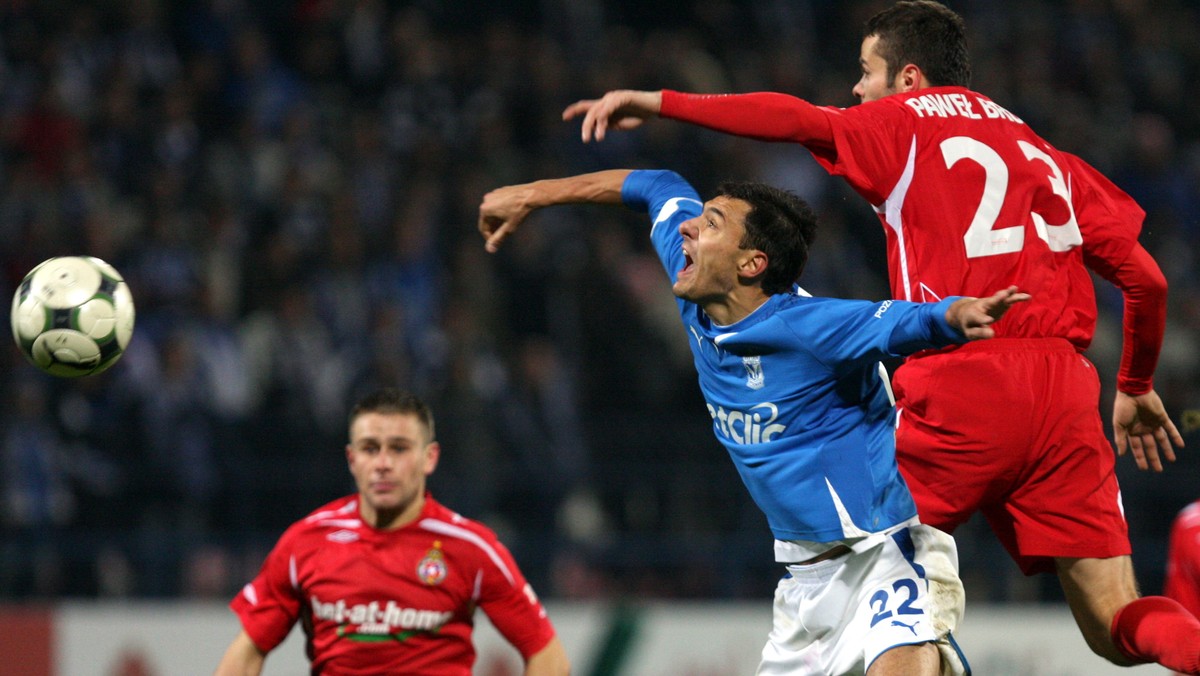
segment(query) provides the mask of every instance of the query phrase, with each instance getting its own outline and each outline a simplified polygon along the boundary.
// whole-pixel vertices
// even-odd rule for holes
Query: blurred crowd
[[[584,207],[540,213],[501,254],[487,256],[475,228],[481,195],[498,185],[603,168],[665,166],[686,175],[705,194],[725,178],[761,180],[791,189],[817,207],[823,224],[803,285],[816,295],[887,298],[882,233],[874,214],[795,146],[759,144],[663,121],[586,146],[559,114],[566,104],[619,86],[708,92],[777,90],[833,105],[852,106],[862,22],[886,3],[821,0],[539,0],[471,3],[353,0],[33,3],[0,3],[0,291],[11,295],[26,272],[47,256],[87,254],[106,259],[126,276],[138,307],[135,339],[119,363],[105,374],[66,381],[40,374],[13,348],[0,351],[0,601],[65,597],[227,597],[250,578],[283,527],[352,488],[343,454],[348,404],[372,386],[399,384],[433,405],[444,455],[430,486],[441,501],[499,531],[541,594],[557,598],[639,596],[728,598],[769,595],[776,578],[768,529],[711,433],[673,303],[640,217]],[[950,1],[968,20],[975,87],[1020,116],[1059,148],[1083,156],[1135,197],[1148,212],[1142,239],[1170,281],[1170,315],[1156,386],[1192,445],[1164,475],[1138,474],[1127,457],[1118,464],[1143,589],[1159,589],[1170,518],[1197,495],[1200,442],[1200,273],[1200,117],[1190,100],[1200,84],[1200,8],[1185,0]],[[993,601],[1053,599],[1056,585],[1021,577],[980,522],[958,532],[964,579],[973,598]],[[1121,294],[1100,281],[1101,321],[1090,355],[1101,370],[1106,418],[1120,350]]]

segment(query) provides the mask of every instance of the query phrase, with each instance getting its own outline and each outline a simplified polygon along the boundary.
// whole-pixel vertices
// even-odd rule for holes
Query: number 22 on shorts
[[[894,581],[892,585],[892,593],[884,589],[877,590],[871,597],[869,602],[874,612],[869,626],[873,627],[880,622],[893,616],[924,615],[923,609],[912,606],[918,597],[918,588],[916,580],[903,578]],[[892,607],[894,602],[898,602],[893,613]]]

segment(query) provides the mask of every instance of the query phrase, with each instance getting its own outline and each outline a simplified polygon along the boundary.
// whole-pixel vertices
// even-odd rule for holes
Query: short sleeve
[[[285,639],[299,615],[300,599],[294,588],[290,571],[294,569],[294,558],[289,545],[291,540],[286,532],[266,559],[255,579],[244,587],[230,603],[230,607],[238,616],[247,634],[258,648],[264,652],[270,652]]]
[[[527,659],[545,647],[555,635],[555,631],[542,604],[524,577],[510,553],[502,543],[494,540],[490,543],[498,561],[487,557],[483,569],[480,605],[498,631]]]

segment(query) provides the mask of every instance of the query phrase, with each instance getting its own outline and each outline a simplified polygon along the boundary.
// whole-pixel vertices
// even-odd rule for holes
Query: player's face
[[[887,76],[887,65],[883,58],[876,53],[875,47],[879,38],[875,36],[869,36],[862,41],[860,56],[860,66],[863,74],[853,89],[853,94],[865,103],[883,98],[896,92],[895,83],[889,80]]]
[[[685,256],[685,267],[678,272],[672,288],[676,296],[703,306],[707,303],[725,299],[738,283],[738,268],[749,252],[739,246],[745,232],[745,218],[751,207],[746,201],[719,195],[705,204],[702,214],[680,224],[679,231],[683,238],[683,248]]]
[[[416,415],[405,413],[388,413],[368,412],[357,416],[350,428],[350,440],[346,448],[347,460],[360,496],[360,511],[363,519],[377,527],[392,527],[406,524],[418,515],[423,504],[426,479],[435,469],[439,455],[439,447],[429,439],[429,431]]]

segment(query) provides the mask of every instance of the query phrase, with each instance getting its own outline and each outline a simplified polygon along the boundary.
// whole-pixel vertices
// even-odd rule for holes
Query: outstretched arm
[[[583,142],[593,140],[602,141],[610,127],[621,130],[635,129],[645,120],[655,116],[683,121],[725,133],[767,141],[787,141],[801,143],[811,150],[828,151],[834,147],[834,135],[827,111],[805,100],[783,94],[767,92],[740,94],[688,94],[670,90],[652,91],[614,90],[597,99],[579,101],[568,106],[562,114],[565,121],[583,115],[581,134]]]
[[[1018,287],[1011,286],[988,297],[982,298],[962,298],[952,303],[946,311],[946,322],[969,340],[985,339],[994,337],[995,333],[991,325],[998,320],[1015,304],[1029,300],[1030,294],[1018,292]]]
[[[498,250],[500,244],[535,210],[550,206],[575,203],[595,203],[620,204],[622,187],[631,170],[609,170],[565,178],[541,180],[529,183],[502,187],[488,193],[484,196],[479,209],[478,229],[485,240],[485,249],[492,254]]]

